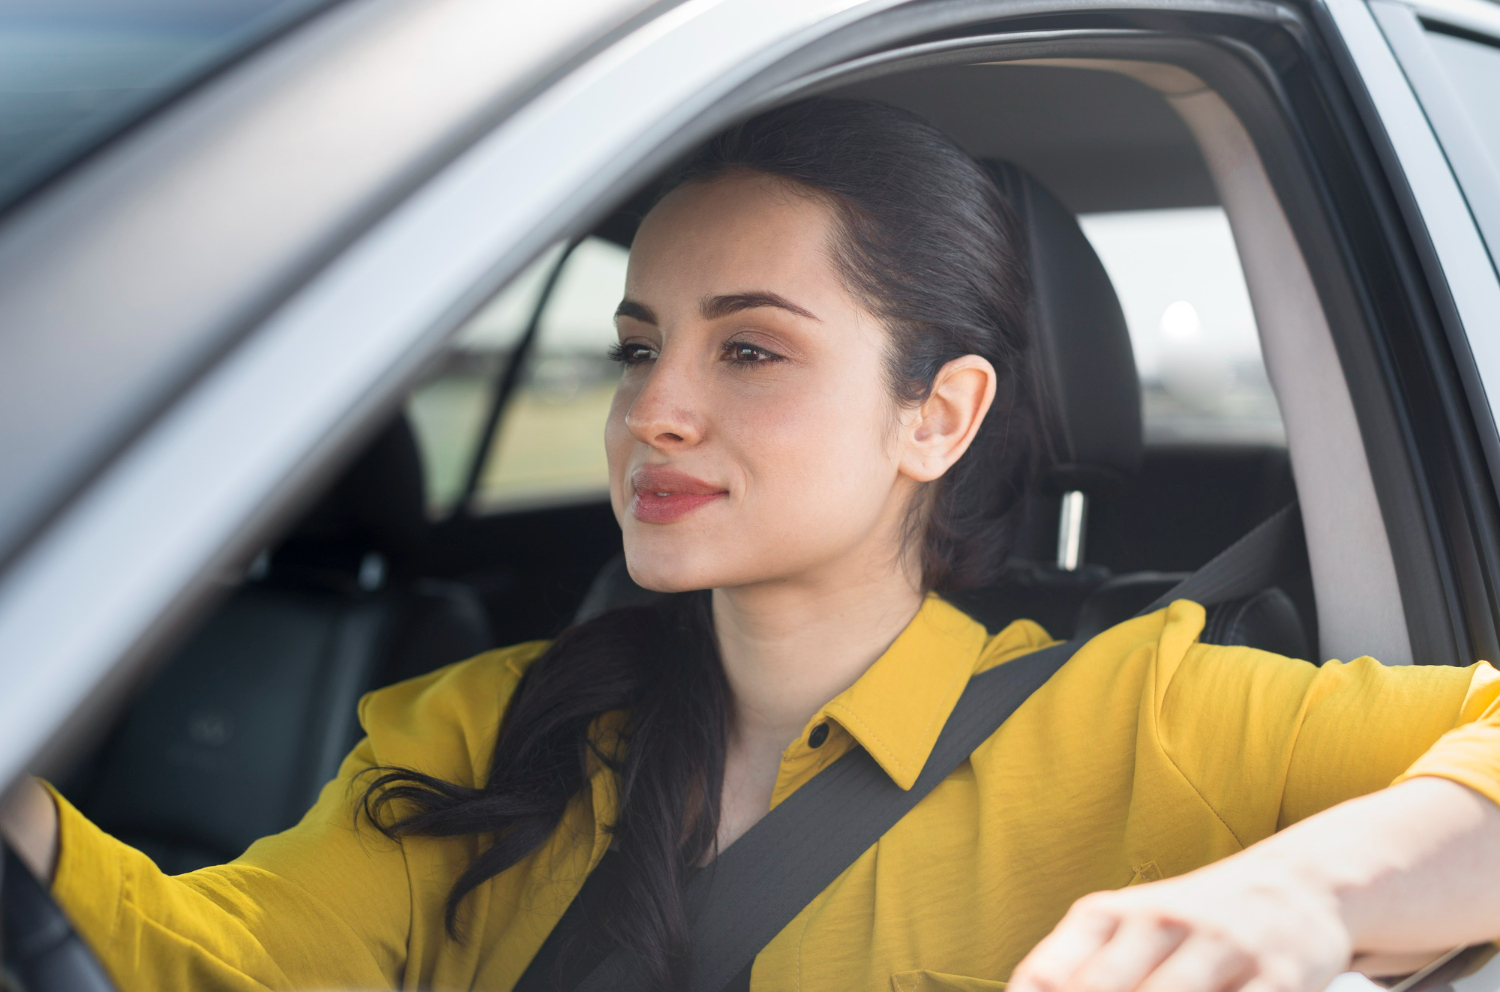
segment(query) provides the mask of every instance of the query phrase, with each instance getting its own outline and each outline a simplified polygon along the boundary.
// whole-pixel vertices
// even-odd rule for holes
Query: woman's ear
[[[967,451],[994,399],[997,386],[997,376],[991,362],[977,355],[968,355],[947,362],[937,373],[929,395],[905,421],[904,448],[899,464],[899,472],[918,482],[927,482],[939,478]]]

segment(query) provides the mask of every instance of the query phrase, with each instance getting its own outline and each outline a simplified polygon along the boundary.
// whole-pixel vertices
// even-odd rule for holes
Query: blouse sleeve
[[[160,989],[245,990],[300,988],[391,988],[400,986],[411,909],[402,846],[354,822],[355,775],[372,764],[368,740],[346,758],[340,773],[298,825],[282,834],[259,840],[236,862],[176,876],[164,875],[147,856],[107,835],[54,792],[60,812],[60,844],[53,894],[123,992]]]
[[[1445,666],[1386,666],[1369,657],[1317,665],[1248,648],[1202,645],[1169,614],[1157,652],[1157,732],[1170,759],[1242,844],[1249,844],[1321,810],[1416,775],[1435,775],[1459,781],[1500,804],[1500,674],[1485,661],[1465,668]],[[1199,607],[1184,603],[1173,606],[1183,621]]]
[[[54,792],[60,813],[60,847],[53,894],[123,992],[139,990],[365,989],[465,984],[481,948],[446,940],[444,906],[452,882],[478,851],[478,837],[387,839],[357,814],[371,768],[405,767],[471,787],[483,778],[504,708],[526,665],[546,647],[535,642],[493,652],[366,695],[359,708],[366,734],[302,820],[289,830],[257,841],[235,862],[176,876],[165,876],[147,856],[105,834]],[[447,967],[439,983],[433,968]]]

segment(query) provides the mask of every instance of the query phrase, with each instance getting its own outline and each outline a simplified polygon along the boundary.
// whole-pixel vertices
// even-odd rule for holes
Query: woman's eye
[[[731,341],[725,345],[726,355],[731,362],[738,364],[747,364],[760,363],[777,360],[781,357],[764,348],[748,343],[736,341]]]
[[[613,360],[628,366],[638,364],[655,359],[657,355],[656,349],[648,345],[636,342],[627,342],[611,346],[609,357]]]

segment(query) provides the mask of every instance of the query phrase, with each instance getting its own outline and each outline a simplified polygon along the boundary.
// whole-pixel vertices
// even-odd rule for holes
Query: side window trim
[[[1380,0],[1323,0],[1351,60],[1353,71],[1369,98],[1369,128],[1387,139],[1383,151],[1394,188],[1408,192],[1403,211],[1412,230],[1426,233],[1431,252],[1423,251],[1427,278],[1445,314],[1443,322],[1467,392],[1492,481],[1500,486],[1500,439],[1494,405],[1500,404],[1500,339],[1483,332],[1500,308],[1500,285],[1477,226],[1432,128],[1371,8],[1385,9]]]
[[[474,445],[462,489],[450,512],[450,516],[471,516],[475,496],[487,465],[493,455],[494,441],[507,405],[519,384],[528,358],[535,344],[543,318],[565,267],[582,238],[576,236],[569,240],[550,270],[536,300],[524,329],[502,369],[481,429]]]
[[[1500,272],[1500,176],[1457,93],[1425,36],[1430,29],[1411,7],[1388,0],[1371,0],[1371,8],[1433,128],[1464,195],[1476,225],[1489,250],[1492,265]],[[1489,43],[1500,47],[1500,39],[1491,39]],[[1434,21],[1440,30],[1443,22]]]

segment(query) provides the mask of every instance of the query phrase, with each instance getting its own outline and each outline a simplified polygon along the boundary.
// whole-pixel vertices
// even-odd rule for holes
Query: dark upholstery
[[[253,840],[295,824],[360,735],[355,708],[360,695],[379,685],[431,670],[493,647],[481,602],[468,586],[419,577],[425,528],[420,460],[409,429],[403,420],[381,435],[272,557],[267,574],[239,589],[179,651],[145,690],[105,745],[78,802],[99,825],[150,854],[164,870],[178,872],[234,858]]]
[[[1273,587],[1262,591],[1253,596],[1223,604],[1210,610],[1201,641],[1213,644],[1250,646],[1290,657],[1317,662],[1312,645],[1298,610],[1291,597],[1282,589]]]
[[[1204,643],[1253,647],[1298,659],[1312,659],[1312,646],[1296,606],[1284,590],[1273,587],[1250,596],[1209,607],[1200,640]],[[1185,578],[1187,573],[1139,572],[1112,578],[1098,585],[1080,607],[1073,637],[1091,637],[1134,615]]]
[[[591,584],[574,617],[574,623],[583,623],[611,609],[632,606],[645,606],[661,601],[666,594],[651,591],[639,586],[630,578],[623,555],[616,555],[603,566]]]

